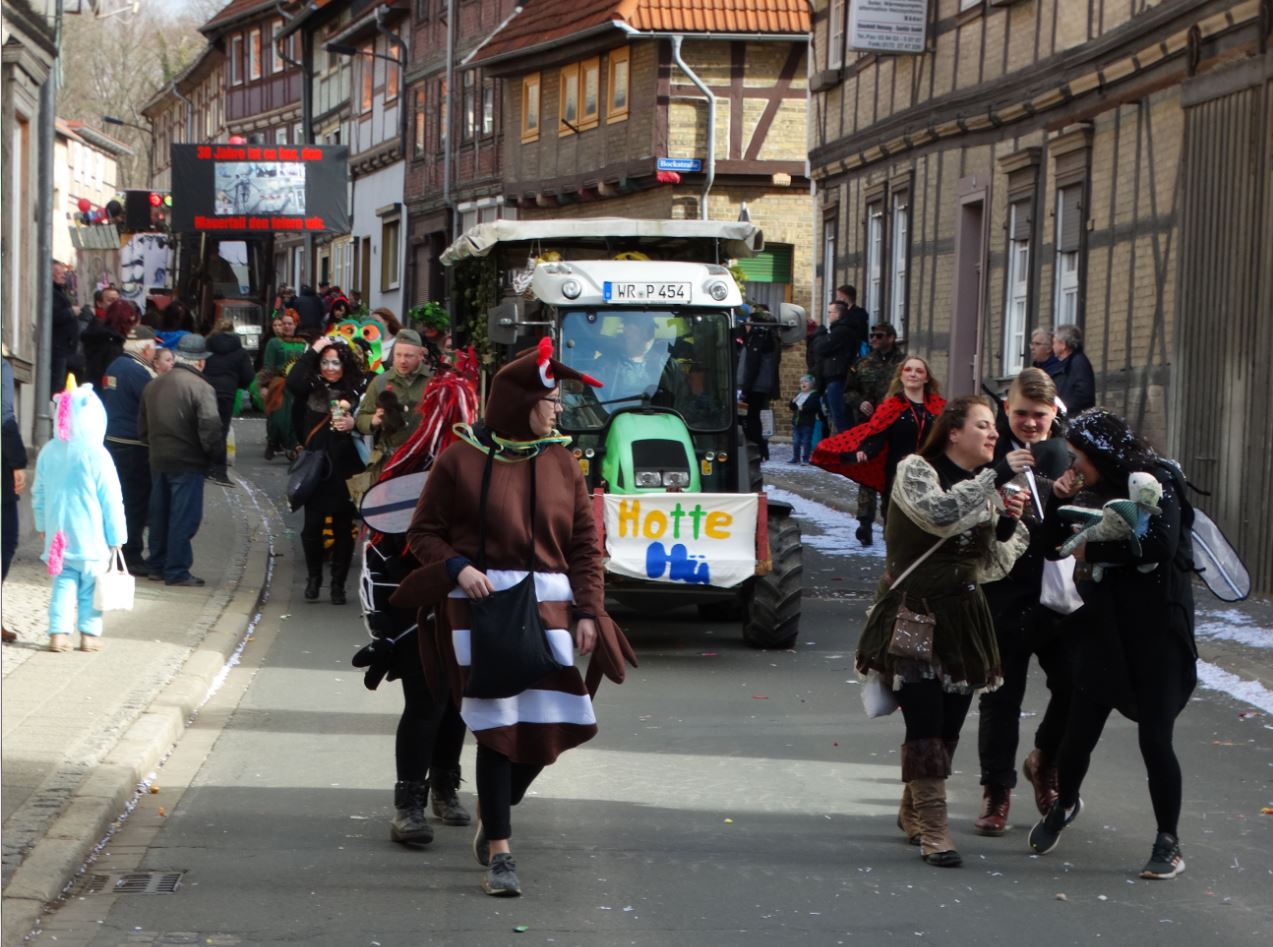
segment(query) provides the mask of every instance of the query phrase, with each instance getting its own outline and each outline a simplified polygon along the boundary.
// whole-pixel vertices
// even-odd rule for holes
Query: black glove
[[[372,641],[356,652],[352,659],[352,665],[357,668],[367,668],[363,678],[366,688],[374,691],[392,668],[392,662],[394,643],[390,638],[376,637]]]

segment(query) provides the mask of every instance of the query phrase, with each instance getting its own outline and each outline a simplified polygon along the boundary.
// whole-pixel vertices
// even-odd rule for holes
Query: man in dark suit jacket
[[[1072,416],[1096,405],[1094,372],[1089,360],[1082,350],[1083,339],[1081,330],[1076,325],[1068,324],[1056,327],[1053,333],[1052,347],[1059,364],[1050,372],[1056,384],[1058,397],[1065,407],[1067,415]]]

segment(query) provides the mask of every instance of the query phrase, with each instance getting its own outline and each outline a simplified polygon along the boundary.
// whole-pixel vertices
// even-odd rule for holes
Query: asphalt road
[[[1145,882],[1135,876],[1150,852],[1154,827],[1132,725],[1111,720],[1085,788],[1086,810],[1050,856],[1029,855],[1024,836],[1035,817],[1028,793],[1017,793],[1013,830],[999,840],[971,832],[978,796],[974,716],[970,717],[950,787],[954,835],[966,865],[954,871],[926,867],[895,827],[901,721],[864,718],[850,661],[866,602],[863,590],[879,568],[876,557],[807,549],[805,609],[799,647],[793,652],[753,652],[734,629],[681,612],[658,620],[621,613],[642,660],[623,687],[604,685],[596,700],[601,735],[547,770],[514,814],[514,847],[525,896],[512,902],[482,896],[468,830],[438,826],[436,842],[422,851],[390,843],[392,735],[401,703],[396,683],[369,693],[347,660],[365,638],[355,605],[305,604],[295,536],[280,534],[276,586],[254,640],[157,777],[158,792],[145,798],[84,876],[107,875],[106,893],[77,889],[45,925],[37,944],[582,945],[940,943],[944,944],[1267,944],[1273,929],[1273,820],[1259,811],[1273,801],[1273,724],[1223,695],[1199,691],[1177,725],[1177,742],[1185,773],[1185,809],[1181,830],[1188,871],[1174,882]],[[279,495],[284,467],[255,460],[260,433],[251,420],[240,425],[241,475]],[[173,894],[114,894],[109,884],[131,869],[184,873]],[[1042,682],[1036,679],[1027,697],[1026,740],[1041,707]],[[472,773],[471,738],[463,762]]]

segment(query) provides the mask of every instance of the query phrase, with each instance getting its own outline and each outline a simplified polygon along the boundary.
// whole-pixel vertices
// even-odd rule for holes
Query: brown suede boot
[[[921,832],[918,817],[915,811],[910,784],[904,786],[899,808],[897,824],[906,836],[910,844],[919,846],[921,839]]]
[[[912,796],[921,831],[921,854],[926,863],[939,867],[959,867],[963,859],[955,849],[949,833],[946,798],[946,779],[939,777],[925,777],[910,781]]]
[[[1028,782],[1033,786],[1037,807],[1041,815],[1046,815],[1058,799],[1058,785],[1057,772],[1040,750],[1036,748],[1029,753],[1024,762],[1023,774]]]

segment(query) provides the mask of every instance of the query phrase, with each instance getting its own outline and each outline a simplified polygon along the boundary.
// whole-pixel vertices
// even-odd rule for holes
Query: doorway
[[[974,176],[961,180],[956,238],[956,267],[949,344],[950,357],[947,389],[951,397],[977,393],[980,388],[980,340],[982,335],[986,245],[985,212],[987,193],[985,181]]]

